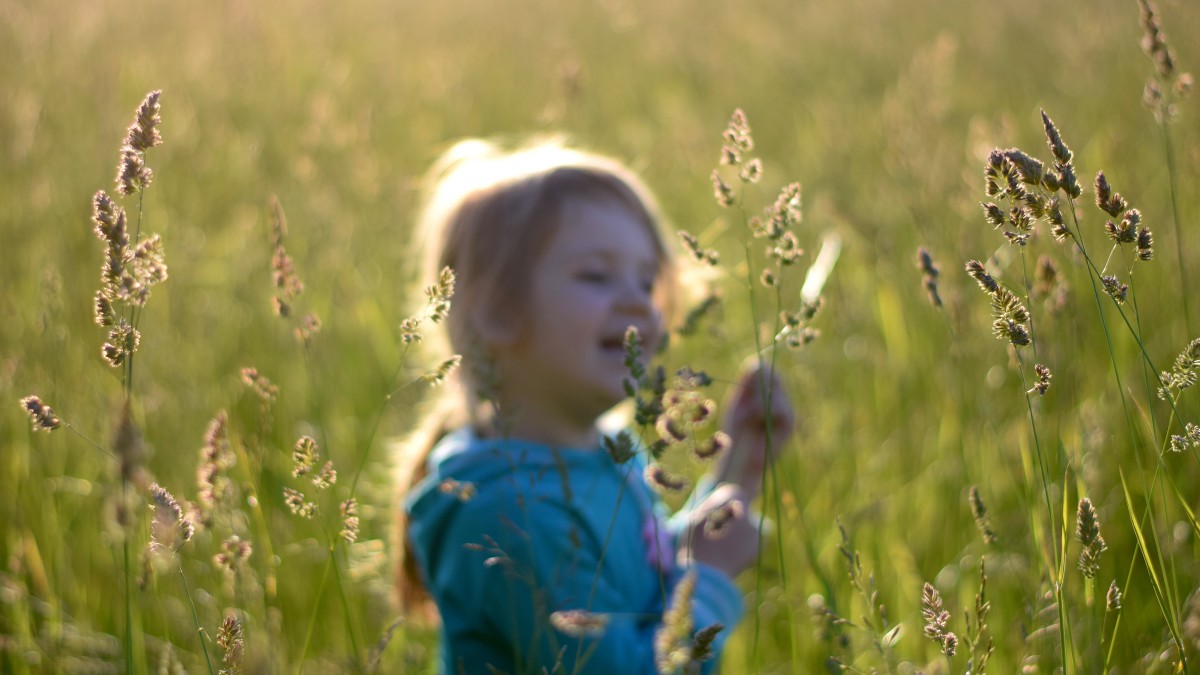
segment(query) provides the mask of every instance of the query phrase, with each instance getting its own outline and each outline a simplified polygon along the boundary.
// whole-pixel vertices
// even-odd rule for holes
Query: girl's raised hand
[[[718,467],[716,480],[738,484],[743,487],[752,500],[761,490],[763,474],[767,466],[778,458],[780,450],[788,444],[795,429],[796,417],[794,407],[777,372],[766,370],[755,360],[744,369],[738,383],[725,406],[724,430],[731,436],[731,446]]]
[[[706,564],[723,572],[732,578],[753,564],[757,558],[759,546],[759,532],[755,521],[747,508],[748,499],[745,490],[736,484],[726,483],[717,486],[689,515],[687,527],[680,542],[677,556],[679,565],[686,565],[694,561]]]

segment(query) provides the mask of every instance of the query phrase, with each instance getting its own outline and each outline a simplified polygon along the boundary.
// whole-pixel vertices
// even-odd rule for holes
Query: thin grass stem
[[[196,608],[183,569],[181,561],[177,560],[177,563],[180,576],[192,615],[205,659],[210,675],[216,675],[216,673],[207,648],[204,630],[200,622]]]

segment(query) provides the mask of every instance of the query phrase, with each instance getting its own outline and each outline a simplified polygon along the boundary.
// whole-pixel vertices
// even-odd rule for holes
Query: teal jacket
[[[628,675],[656,673],[655,642],[674,588],[689,570],[675,565],[675,529],[661,517],[663,506],[641,480],[644,464],[637,458],[619,466],[604,450],[559,449],[520,440],[479,439],[467,428],[443,437],[428,458],[428,475],[406,498],[410,547],[442,618],[442,671],[449,673],[531,672],[595,673]],[[725,574],[704,564],[692,564],[695,580],[692,602],[693,631],[718,623],[725,625],[713,644],[718,657],[726,637],[742,617],[743,603],[740,592]],[[599,634],[569,635],[550,624],[553,612],[581,610],[604,615],[608,623]],[[702,672],[713,672],[717,660],[704,661]]]

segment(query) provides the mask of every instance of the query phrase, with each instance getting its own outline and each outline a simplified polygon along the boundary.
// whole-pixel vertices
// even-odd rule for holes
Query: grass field
[[[1200,424],[1200,395],[1185,387],[1159,399],[1160,379],[1199,332],[1200,102],[1182,97],[1165,128],[1142,97],[1156,64],[1144,54],[1136,0],[1007,3],[617,0],[468,2],[216,0],[212,2],[5,0],[0,6],[0,394],[0,672],[146,672],[176,662],[191,673],[221,668],[217,629],[227,615],[243,621],[246,672],[421,672],[437,653],[433,633],[400,617],[390,595],[394,494],[388,443],[417,423],[431,392],[418,378],[446,356],[431,349],[405,351],[397,325],[422,304],[409,236],[424,170],[454,139],[556,133],[629,162],[653,188],[671,222],[720,252],[721,314],[692,337],[675,339],[664,361],[708,370],[720,395],[779,309],[795,308],[804,270],[829,233],[843,242],[809,346],[776,354],[803,423],[761,506],[779,525],[757,569],[740,580],[752,608],[725,654],[725,672],[854,672],[973,673],[990,637],[990,672],[1200,672],[1199,431],[1189,447],[1185,424]],[[113,192],[118,150],[139,101],[161,89],[163,144],[145,152],[155,180],[143,193],[120,200],[142,235],[160,234],[170,274],[137,314],[141,339],[132,370],[108,367],[92,309],[104,250],[89,221],[96,190]],[[991,149],[1017,147],[1051,164],[1040,110],[1051,116],[1071,149],[1082,196],[1060,204],[1073,235],[1060,244],[1042,221],[1026,247],[1011,246],[984,218],[984,169]],[[223,409],[233,465],[227,469],[236,510],[145,571],[140,554],[150,536],[149,482],[195,502],[197,465],[210,423]],[[805,257],[776,292],[751,283],[765,262],[742,224],[790,181],[803,183]],[[709,180],[733,109],[747,112],[765,177],[742,194],[745,210],[718,206]],[[288,512],[281,490],[308,484],[291,477],[291,450],[298,436],[311,435],[342,478],[318,497],[318,517],[302,521]],[[1130,243],[1113,252],[1092,187],[1099,169],[1154,233],[1154,260],[1137,262]],[[992,336],[991,300],[962,268],[976,258],[1028,308],[1033,343],[1018,349]],[[287,215],[286,249],[305,285],[286,320],[272,312],[272,197]],[[1159,0],[1159,16],[1180,72],[1197,68],[1200,6],[1189,0]],[[1107,546],[1091,579],[1079,570],[1078,503],[1088,498]],[[937,589],[960,644],[954,657],[924,634],[923,583]],[[18,401],[36,393],[71,429],[34,432]],[[212,564],[229,534],[251,541],[254,551],[236,574]],[[355,544],[338,543],[338,504],[354,493],[362,526]],[[930,302],[916,258],[923,246],[938,267],[939,308]],[[254,368],[279,389],[269,403],[243,383],[242,368]],[[1043,255],[1056,263],[1062,295],[1034,280]],[[292,333],[310,311],[323,327],[306,347]],[[968,497],[975,485],[995,541],[985,541]],[[126,390],[138,443],[118,435]],[[1129,286],[1119,306],[1099,285],[1106,274]],[[1037,363],[1053,371],[1050,390],[1032,394]],[[982,567],[986,569],[986,632],[976,622]]]

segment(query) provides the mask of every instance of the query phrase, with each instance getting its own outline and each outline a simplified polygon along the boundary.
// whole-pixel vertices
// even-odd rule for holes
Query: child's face
[[[654,301],[654,288],[661,268],[654,239],[646,224],[617,201],[589,200],[567,204],[559,229],[535,265],[529,297],[521,301],[526,306],[525,323],[517,329],[512,340],[497,346],[502,394],[519,419],[518,428],[533,425],[591,430],[598,416],[625,398],[622,382],[627,374],[624,359],[623,339],[627,328],[634,325],[642,336],[644,353],[652,354],[660,339],[661,315]]]

